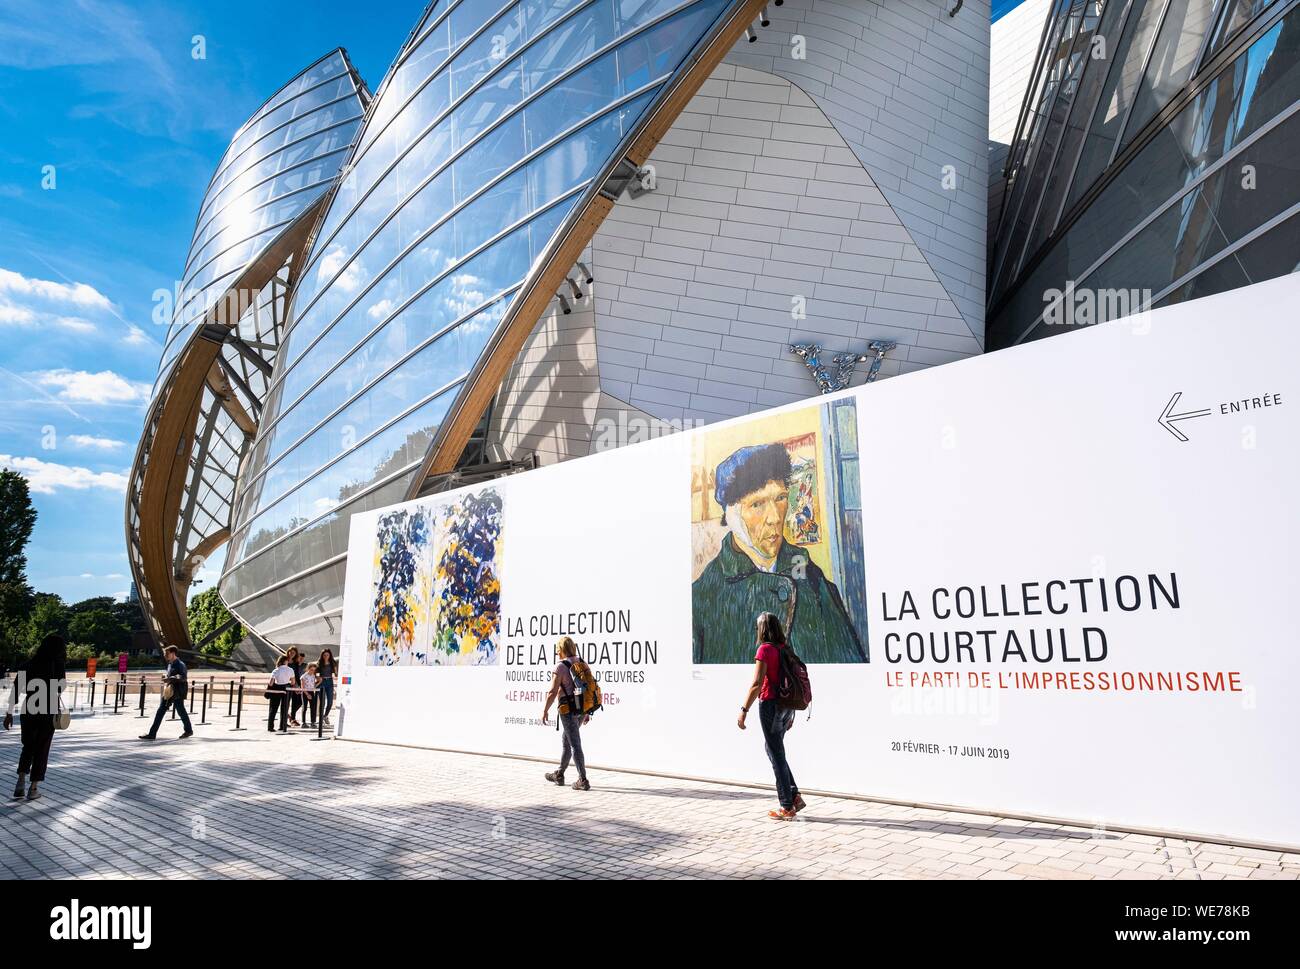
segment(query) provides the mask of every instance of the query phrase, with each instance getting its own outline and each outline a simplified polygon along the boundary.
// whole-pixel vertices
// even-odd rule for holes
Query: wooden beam
[[[136,540],[140,550],[140,573],[133,576],[146,591],[151,613],[160,628],[163,644],[188,648],[187,603],[190,575],[177,575],[173,558],[180,511],[204,389],[215,371],[225,384],[216,362],[223,345],[203,339],[178,334],[177,338],[190,341],[174,365],[173,373],[154,406],[158,417],[148,448],[139,455],[132,473],[141,479]],[[229,308],[247,307],[238,294],[259,293],[291,258],[298,263],[321,213],[323,200],[317,200],[249,266],[194,327],[212,324],[234,327],[240,320],[230,318]],[[145,420],[146,434],[152,422]],[[254,432],[257,426],[247,419]]]

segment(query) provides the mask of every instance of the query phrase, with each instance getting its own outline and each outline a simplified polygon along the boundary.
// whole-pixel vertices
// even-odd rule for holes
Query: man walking
[[[169,646],[163,652],[168,664],[165,676],[165,684],[151,729],[148,733],[140,736],[141,740],[155,740],[160,725],[169,707],[173,705],[184,726],[184,732],[180,735],[180,739],[186,739],[193,735],[192,727],[185,704],[187,693],[187,668],[179,656],[177,649]],[[166,695],[168,685],[171,689],[171,696]]]

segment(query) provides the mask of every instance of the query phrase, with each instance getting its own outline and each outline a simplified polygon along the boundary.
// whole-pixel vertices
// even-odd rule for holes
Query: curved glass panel
[[[201,206],[161,358],[155,392],[163,385],[171,364],[195,333],[195,326],[250,262],[325,191],[337,176],[355,138],[364,106],[355,78],[341,52],[334,52],[312,66],[261,107],[233,139],[210,183]],[[236,320],[243,314],[236,310],[229,317]]]
[[[251,620],[253,608],[275,627],[290,623],[303,595],[270,587],[300,571],[329,577],[338,569],[329,560],[346,549],[348,514],[375,493],[391,502],[404,493],[448,409],[534,267],[577,202],[607,167],[662,85],[678,68],[729,5],[728,0],[464,0],[429,8],[371,107],[348,168],[329,204],[293,298],[292,313],[255,443],[241,479],[222,595]]]

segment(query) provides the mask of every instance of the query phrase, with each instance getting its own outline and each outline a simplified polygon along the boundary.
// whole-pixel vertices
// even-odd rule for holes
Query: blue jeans
[[[177,714],[182,722],[185,732],[192,732],[192,726],[185,705],[184,699],[176,699],[172,700],[162,700],[157,710],[149,735],[152,737],[156,736],[162,721],[169,707],[174,704]]]
[[[332,678],[326,678],[321,681],[320,688],[323,706],[321,714],[322,718],[327,717],[332,709],[334,698],[334,683]]]
[[[798,788],[788,763],[784,743],[784,735],[793,723],[794,711],[780,709],[776,700],[761,700],[759,704],[759,720],[765,743],[765,748],[773,769],[779,802],[782,808],[792,811]]]

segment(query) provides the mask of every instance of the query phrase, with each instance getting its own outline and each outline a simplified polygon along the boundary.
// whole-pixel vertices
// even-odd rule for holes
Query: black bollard
[[[208,705],[210,683],[203,683],[203,692],[202,709],[201,724],[206,725],[206,716]]]
[[[144,718],[146,715],[145,711],[146,697],[146,684],[143,674],[140,679],[139,714],[139,718]]]
[[[119,711],[119,702],[121,691],[121,686],[119,682],[114,685],[114,698],[113,713],[116,717]]]
[[[239,679],[238,694],[238,704],[236,712],[236,726],[232,730],[238,731],[244,729],[241,725],[242,713],[242,706],[244,687],[243,677]]]
[[[233,714],[234,686],[234,679],[228,681],[228,707],[226,716],[229,717]]]
[[[281,705],[280,724],[279,730],[283,733],[287,732],[288,706],[289,690],[286,690],[285,697],[285,702]]]
[[[90,682],[90,695],[89,704],[93,714],[93,709],[95,705],[96,681],[92,679]]]

